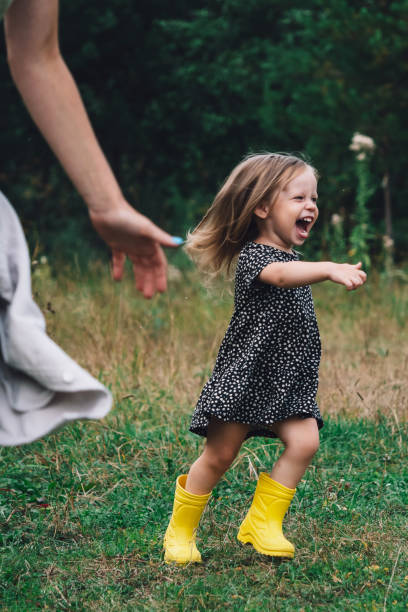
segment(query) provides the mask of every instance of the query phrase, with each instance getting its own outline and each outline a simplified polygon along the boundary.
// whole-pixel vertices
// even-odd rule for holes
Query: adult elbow
[[[58,42],[52,39],[44,40],[42,45],[25,43],[13,35],[8,35],[6,39],[7,57],[8,66],[13,79],[17,84],[23,79],[39,69],[45,69],[53,63],[61,58]]]
[[[36,83],[40,75],[50,73],[58,63],[61,58],[60,54],[32,53],[28,52],[26,48],[15,52],[8,52],[7,59],[10,72],[16,87],[20,90],[26,86],[31,86]]]
[[[37,67],[47,63],[59,55],[58,24],[58,2],[51,1],[39,2],[35,0],[14,0],[6,13],[4,18],[7,59],[11,74],[16,81]]]
[[[29,69],[29,64],[25,61],[25,57],[23,53],[19,52],[14,52],[14,50],[7,46],[7,61],[11,75],[17,86],[23,75],[27,73]]]

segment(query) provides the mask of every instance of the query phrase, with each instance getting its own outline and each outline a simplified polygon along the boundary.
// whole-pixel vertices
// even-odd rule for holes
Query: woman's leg
[[[224,422],[218,419],[212,419],[208,428],[207,439],[203,452],[190,468],[185,487],[187,492],[197,495],[204,495],[211,491],[234,460],[251,426],[237,423]]]
[[[289,488],[295,488],[305,472],[313,457],[319,447],[319,433],[316,420],[312,418],[303,419],[295,417],[282,422],[275,423],[272,427],[273,430],[285,445],[285,449],[274,466],[270,474],[271,478]]]

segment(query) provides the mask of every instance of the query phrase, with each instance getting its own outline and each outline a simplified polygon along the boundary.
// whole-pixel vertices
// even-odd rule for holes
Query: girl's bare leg
[[[295,488],[305,472],[319,446],[319,434],[316,420],[312,418],[303,419],[295,417],[282,422],[275,423],[272,427],[273,430],[285,445],[285,449],[274,466],[270,474],[271,478],[289,488]]]
[[[234,460],[251,426],[238,423],[229,423],[216,419],[212,419],[207,432],[207,440],[203,452],[190,468],[185,487],[186,491],[196,495],[204,495],[211,491]]]

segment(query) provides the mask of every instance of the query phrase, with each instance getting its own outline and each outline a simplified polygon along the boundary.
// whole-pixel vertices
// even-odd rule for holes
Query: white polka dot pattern
[[[318,371],[321,353],[320,340],[310,286],[286,289],[260,282],[257,278],[260,272],[272,262],[294,261],[299,259],[298,254],[285,252],[270,246],[249,242],[242,250],[238,260],[235,279],[235,310],[219,350],[213,373],[203,389],[193,414],[190,429],[194,433],[205,436],[212,416],[227,422],[237,422],[253,425],[246,437],[257,436],[276,437],[268,426],[293,416],[316,418],[319,429],[324,425],[316,401],[318,382]]]

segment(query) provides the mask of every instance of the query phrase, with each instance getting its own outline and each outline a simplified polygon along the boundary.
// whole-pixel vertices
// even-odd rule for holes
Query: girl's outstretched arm
[[[356,289],[365,283],[367,277],[365,273],[361,268],[361,262],[354,264],[342,264],[331,262],[309,262],[294,261],[290,262],[275,262],[270,264],[263,269],[258,277],[259,281],[269,284],[275,285],[282,288],[293,288],[329,280],[345,286],[348,290],[352,290]]]

